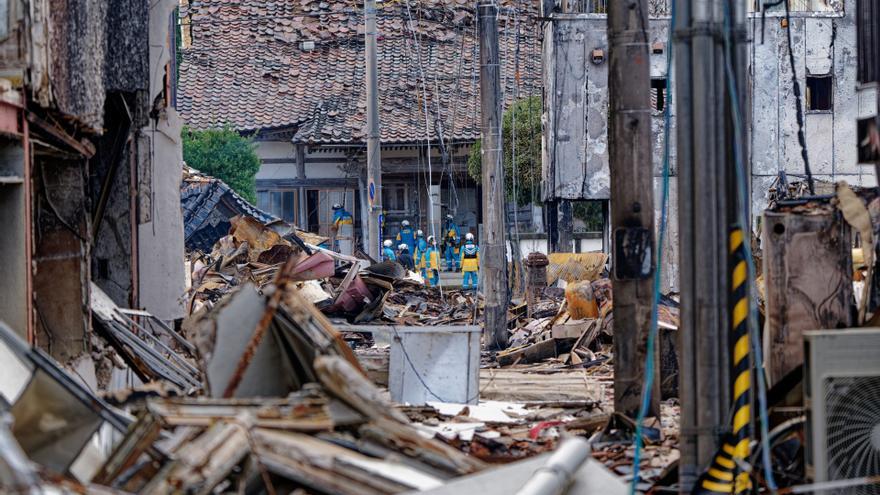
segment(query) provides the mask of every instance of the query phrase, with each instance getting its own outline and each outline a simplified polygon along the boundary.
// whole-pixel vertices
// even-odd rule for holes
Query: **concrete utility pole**
[[[507,320],[507,262],[505,236],[505,207],[504,174],[501,150],[501,99],[497,18],[498,8],[493,0],[481,0],[477,3],[480,41],[481,143],[482,182],[483,186],[482,207],[484,225],[480,259],[483,277],[483,288],[485,299],[485,321],[484,330],[491,347],[506,348],[508,339]]]
[[[748,158],[746,128],[740,142],[735,141],[733,117],[725,72],[725,51],[723,39],[725,8],[720,0],[676,0],[675,51],[675,89],[681,273],[680,344],[681,457],[679,466],[682,491],[689,494],[699,474],[710,462],[717,448],[718,434],[730,426],[727,417],[730,401],[729,327],[730,276],[728,266],[728,229],[738,222],[734,149],[738,148],[744,161]],[[732,33],[731,67],[738,89],[740,117],[743,124],[750,121],[747,111],[748,88],[745,69],[747,56],[746,9],[744,2],[730,2]],[[751,242],[749,233],[744,242]],[[745,177],[750,174],[746,165]]]
[[[614,384],[615,410],[634,418],[638,414],[645,375],[646,344],[651,322],[654,268],[656,257],[654,238],[654,219],[649,48],[647,32],[648,22],[648,0],[616,0],[607,3],[609,54],[609,104],[611,113],[609,135],[609,158],[611,177],[611,196],[614,321]],[[659,376],[655,379],[649,416],[659,414]]]
[[[367,190],[368,220],[367,233],[365,240],[366,251],[369,256],[376,260],[380,258],[382,239],[379,218],[382,212],[381,199],[382,182],[380,136],[380,125],[378,109],[377,59],[376,46],[377,29],[376,24],[376,0],[365,0],[365,41],[367,112]]]

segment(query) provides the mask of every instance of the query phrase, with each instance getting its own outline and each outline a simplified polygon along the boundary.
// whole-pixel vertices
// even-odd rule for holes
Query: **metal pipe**
[[[692,42],[689,37],[692,1],[684,0],[676,0],[675,38],[675,75],[674,79],[677,143],[678,218],[680,233],[680,286],[682,293],[680,308],[680,326],[678,334],[681,340],[679,393],[682,406],[680,420],[680,450],[679,477],[684,492],[689,493],[697,478],[696,455],[695,415],[696,409],[689,406],[696,400],[695,345],[695,304],[692,298],[693,292],[694,264],[686,261],[695,259],[693,236],[694,212],[691,201],[694,187],[692,143],[690,139],[692,132]]]
[[[591,454],[590,442],[580,437],[571,437],[563,441],[558,448],[550,457],[545,465],[539,468],[517,493],[517,495],[562,495],[571,483],[575,474]]]

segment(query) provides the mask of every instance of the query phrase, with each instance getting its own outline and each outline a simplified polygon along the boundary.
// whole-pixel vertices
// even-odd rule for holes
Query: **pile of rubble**
[[[274,280],[283,264],[289,261],[297,268],[290,275],[305,298],[328,316],[342,318],[351,323],[383,322],[404,325],[438,325],[472,323],[476,320],[479,302],[474,294],[456,290],[451,291],[425,286],[420,276],[392,262],[373,263],[370,259],[342,255],[321,247],[327,240],[279,223],[264,224],[252,216],[239,215],[231,218],[229,234],[218,239],[210,253],[192,252],[189,257],[191,283],[187,297],[189,313],[195,313],[204,307],[213,307],[220,299],[248,283],[261,289]]]
[[[449,479],[484,469],[485,463],[444,443],[429,438],[386,400],[380,390],[366,379],[351,351],[326,319],[297,289],[295,263],[288,263],[279,269],[273,283],[262,286],[261,294],[248,284],[210,309],[203,307],[185,323],[185,339],[171,329],[158,330],[113,305],[104,295],[93,299],[92,307],[111,346],[149,386],[107,392],[100,397],[37,349],[30,348],[5,326],[0,326],[0,351],[11,371],[3,378],[2,403],[9,405],[10,427],[0,427],[0,439],[11,448],[0,449],[0,464],[10,468],[3,476],[3,487],[24,491],[59,484],[74,491],[99,493],[103,490],[145,493],[206,493],[225,491],[287,493],[298,488],[317,493],[384,494],[439,487]],[[160,381],[177,385],[169,389],[152,386]],[[111,451],[95,447],[101,442],[114,444]]]

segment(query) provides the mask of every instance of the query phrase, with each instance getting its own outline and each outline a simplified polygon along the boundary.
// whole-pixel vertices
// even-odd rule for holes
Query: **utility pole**
[[[653,297],[654,266],[656,259],[654,236],[654,217],[649,57],[648,34],[648,0],[616,0],[607,3],[609,54],[609,103],[610,107],[609,152],[611,186],[614,338],[614,387],[615,411],[635,418],[640,407],[642,389],[646,374],[645,363]],[[649,415],[659,415],[659,376],[652,390]]]
[[[719,436],[730,427],[728,416],[731,389],[729,336],[730,320],[730,280],[728,256],[728,233],[731,226],[739,223],[734,153],[737,149],[745,163],[749,155],[745,129],[740,143],[735,140],[733,110],[725,69],[725,51],[724,39],[726,14],[731,27],[731,72],[738,90],[738,110],[744,128],[750,120],[747,109],[748,88],[745,70],[747,56],[746,15],[744,2],[734,2],[676,0],[675,49],[675,89],[679,215],[681,308],[680,313],[680,380],[681,422],[679,477],[683,492],[689,493],[698,476],[710,463],[719,445]],[[747,244],[751,238],[750,225],[743,225]],[[751,175],[744,163],[746,180]]]
[[[380,260],[381,242],[380,216],[382,212],[381,200],[382,182],[380,136],[380,124],[378,110],[378,96],[376,40],[377,36],[376,17],[376,0],[365,0],[365,39],[367,130],[367,190],[368,220],[367,233],[365,237],[366,251],[369,256],[376,260]]]
[[[505,207],[504,174],[501,150],[501,101],[497,18],[498,8],[494,0],[479,0],[477,8],[478,14],[480,45],[481,144],[482,181],[483,189],[482,204],[484,228],[480,257],[482,268],[485,303],[484,318],[484,331],[491,347],[505,348],[508,342],[507,317],[507,261],[505,237]]]

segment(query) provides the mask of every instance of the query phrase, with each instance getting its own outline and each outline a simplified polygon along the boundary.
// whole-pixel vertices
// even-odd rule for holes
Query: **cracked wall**
[[[554,14],[553,21],[545,25],[545,58],[544,83],[545,87],[544,144],[542,165],[544,199],[610,199],[610,172],[608,158],[608,47],[605,16],[593,14]],[[677,185],[674,179],[670,183],[669,214],[661,286],[664,292],[677,290],[678,259]],[[655,225],[660,225],[664,136],[663,111],[655,110],[652,115],[652,154],[654,177]],[[666,78],[666,64],[669,18],[651,18],[649,30],[649,44],[658,48],[650,53],[651,79]],[[676,142],[673,111],[670,132],[670,172],[675,175]],[[595,64],[593,60],[594,50],[601,50],[603,59]]]
[[[874,186],[876,182],[873,167],[858,166],[856,156],[856,119],[868,111],[872,99],[857,89],[855,1],[846,1],[842,12],[792,13],[790,28],[795,74],[800,85],[804,112],[804,129],[809,162],[814,179],[828,182],[845,181],[853,185]],[[760,213],[766,207],[769,189],[775,182],[780,171],[784,171],[790,180],[800,180],[806,175],[797,135],[798,127],[786,28],[781,25],[783,19],[779,13],[768,13],[762,33],[760,17],[751,17],[750,24],[753,42],[749,47],[752,107],[751,131],[752,205],[753,213]],[[806,98],[806,80],[808,76],[832,76],[832,110],[808,110]]]
[[[139,296],[141,306],[162,320],[182,318],[185,314],[182,299],[184,292],[184,237],[180,198],[180,185],[182,178],[182,141],[180,137],[182,122],[176,110],[162,101],[172,101],[165,94],[166,88],[173,88],[173,84],[166,86],[165,76],[173,49],[166,45],[174,39],[169,34],[172,13],[177,4],[174,0],[158,0],[150,3],[150,61],[149,101],[154,102],[155,115],[146,126],[140,129],[137,141],[138,157],[138,183],[151,191],[149,199],[142,201],[138,219],[139,281]]]

